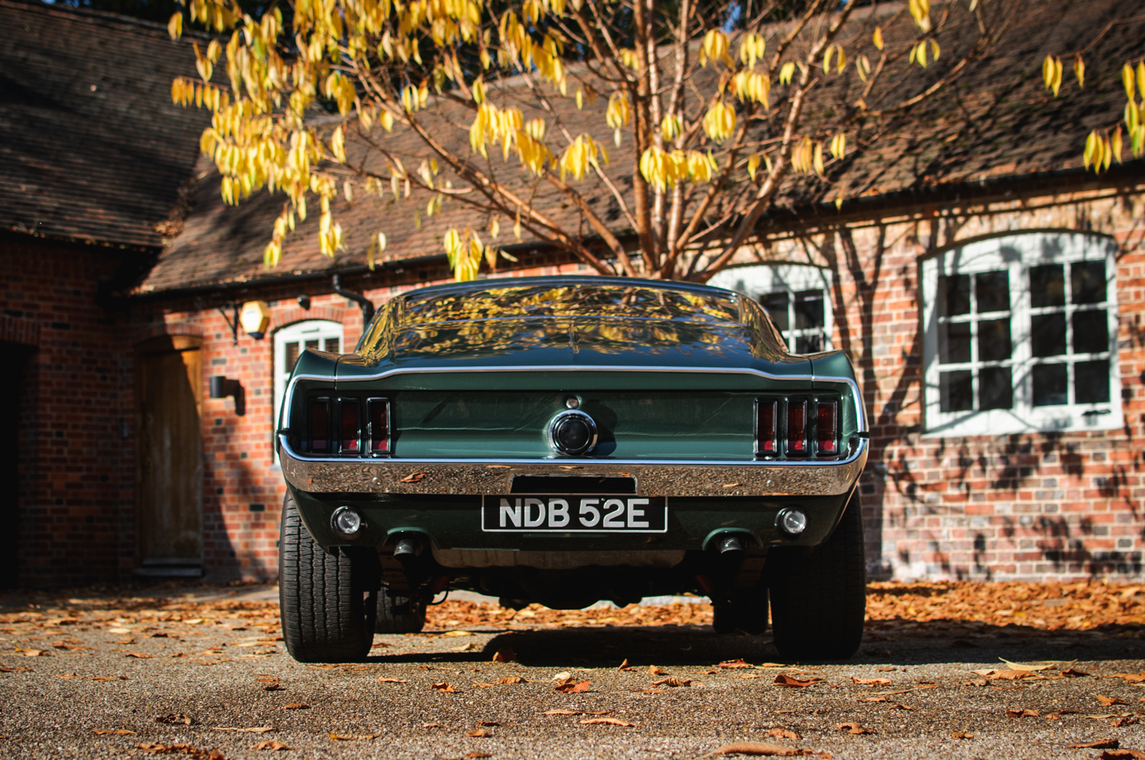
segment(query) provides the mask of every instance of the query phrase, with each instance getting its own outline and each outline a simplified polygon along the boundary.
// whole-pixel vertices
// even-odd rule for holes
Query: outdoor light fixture
[[[249,301],[243,304],[239,320],[244,331],[252,338],[259,340],[263,338],[270,322],[270,312],[267,303],[263,301]]]
[[[233,391],[229,386],[230,382],[226,376],[219,375],[209,377],[209,395],[211,399],[221,399],[233,395]]]
[[[240,381],[221,375],[209,376],[209,398],[214,399],[223,399],[233,396],[235,405],[235,413],[240,416],[245,415],[245,391]]]

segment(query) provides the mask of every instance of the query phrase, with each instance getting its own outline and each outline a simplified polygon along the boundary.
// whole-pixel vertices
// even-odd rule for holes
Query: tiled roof
[[[847,198],[894,197],[907,204],[912,194],[943,186],[963,188],[971,195],[982,180],[1038,181],[1064,169],[1079,175],[1082,145],[1089,129],[1111,126],[1120,118],[1124,98],[1119,71],[1123,61],[1141,56],[1140,40],[1145,37],[1145,16],[1112,27],[1086,55],[1086,87],[1078,91],[1067,60],[1063,97],[1056,99],[1042,87],[1041,62],[1047,53],[1063,54],[1086,47],[1112,19],[1130,17],[1130,10],[1114,0],[1025,0],[991,57],[973,63],[965,75],[923,105],[892,116],[864,119],[859,141],[852,126],[850,146],[887,132],[871,149],[849,154],[846,161],[830,170],[832,187],[813,179],[796,184],[776,205],[788,221],[792,211],[832,215],[835,187],[843,187]],[[388,260],[402,260],[442,254],[441,235],[450,225],[484,227],[486,221],[456,202],[441,215],[414,224],[415,203],[358,199],[351,208],[339,197],[334,209],[344,227],[347,249],[330,260],[318,252],[315,214],[288,238],[280,266],[268,272],[262,267],[262,252],[285,196],[262,194],[236,208],[225,207],[218,197],[218,178],[204,162],[194,210],[183,233],[164,251],[140,293],[341,269],[364,264],[370,234],[383,229],[389,239]],[[829,124],[861,95],[862,83],[850,76],[813,103],[809,121]],[[925,74],[886,83],[899,101],[925,87],[958,59],[958,49],[947,49]],[[573,135],[585,129],[611,147],[611,137],[600,114],[604,98],[591,107],[563,114]],[[538,205],[551,216],[578,227],[577,213],[544,182],[538,186]],[[449,125],[448,112],[459,107],[448,103],[433,134],[464,155],[468,152],[466,132]],[[388,144],[402,155],[425,154],[414,137],[394,135]],[[580,189],[607,210],[610,196],[587,180]],[[964,26],[975,23],[960,2],[951,11]],[[631,166],[631,153],[613,152],[613,167]],[[511,239],[512,220],[501,219],[501,243]],[[605,213],[619,233],[624,231],[623,216]],[[893,13],[899,7],[882,5],[878,13]],[[974,35],[968,34],[952,47],[969,44]]]
[[[138,246],[160,246],[163,238],[155,226],[166,220],[179,195],[181,183],[190,178],[198,155],[199,134],[209,121],[207,114],[174,106],[170,96],[171,80],[178,75],[196,75],[190,42],[173,42],[162,26],[112,15],[29,2],[0,1],[0,230]]]

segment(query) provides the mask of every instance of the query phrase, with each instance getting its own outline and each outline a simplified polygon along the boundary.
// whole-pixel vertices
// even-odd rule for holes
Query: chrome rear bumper
[[[361,493],[450,495],[505,495],[511,493],[512,478],[518,475],[541,476],[627,477],[635,479],[637,497],[836,496],[849,492],[861,473],[867,459],[868,441],[864,438],[849,458],[838,461],[625,461],[563,458],[550,460],[404,459],[313,458],[300,456],[291,449],[285,436],[280,436],[279,443],[283,473],[290,486],[307,493]]]

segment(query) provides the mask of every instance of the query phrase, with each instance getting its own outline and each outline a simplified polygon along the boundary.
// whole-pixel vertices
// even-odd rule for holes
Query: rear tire
[[[857,490],[850,498],[840,523],[828,540],[808,553],[794,548],[775,550],[769,558],[770,602],[774,642],[783,658],[799,661],[847,659],[854,655],[861,642],[865,618],[865,551],[860,501]]]
[[[284,501],[279,551],[280,613],[283,634],[288,652],[298,662],[358,662],[366,658],[372,645],[377,591],[365,588],[362,582],[366,573],[355,571],[351,558],[342,553],[328,554],[315,542],[302,522],[292,497],[288,494]]]
[[[425,625],[427,605],[424,599],[412,599],[408,597],[391,597],[384,586],[377,594],[375,632],[385,634],[416,633],[422,631]]]

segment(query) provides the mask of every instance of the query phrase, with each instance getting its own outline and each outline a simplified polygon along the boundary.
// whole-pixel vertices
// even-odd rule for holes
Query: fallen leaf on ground
[[[634,669],[628,664],[628,660],[626,657],[618,667],[618,670],[623,671],[630,671]]]
[[[1098,694],[1096,698],[1102,706],[1108,707],[1113,705],[1126,704],[1124,700],[1120,698],[1110,697],[1104,695]]]
[[[274,730],[272,727],[266,726],[260,727],[212,727],[212,730],[219,731],[243,733],[266,733]]]
[[[859,702],[868,703],[884,703],[890,701],[888,697],[882,696],[869,696],[867,697],[863,697],[858,699]]]
[[[383,683],[408,683],[408,680],[401,679],[390,677],[378,677],[378,682]]]
[[[378,734],[341,734],[329,733],[331,740],[338,741],[368,741],[377,738]]]
[[[499,727],[503,725],[501,722],[495,721],[480,721],[478,724],[479,727]]]
[[[661,668],[654,665],[649,665],[649,671],[651,675],[662,675],[666,672]]]
[[[1119,749],[1119,740],[1115,738],[1105,738],[1086,742],[1076,742],[1065,745],[1069,748],[1102,749]]]
[[[582,712],[567,710],[556,709],[543,712],[542,715],[557,716],[569,716],[582,715]]]
[[[305,703],[289,703],[282,708],[285,710],[299,710],[310,709],[309,705]]]
[[[155,722],[170,725],[194,725],[194,719],[185,713],[180,713],[154,717]]]
[[[96,735],[133,735],[137,732],[125,729],[92,729],[92,733]]]
[[[282,691],[286,689],[278,683],[272,683],[263,687],[265,691]]]
[[[128,652],[125,656],[129,658],[149,659],[152,658],[152,655],[144,653],[132,652]]]
[[[898,704],[891,705],[888,709],[894,710],[897,709],[909,711],[916,711],[917,708],[898,703]]]
[[[1059,667],[1064,663],[1053,662],[1034,664],[1024,664],[1012,662],[1000,657],[999,660],[1007,665],[1008,669],[1029,672],[1036,672],[1050,669],[1055,667]]]
[[[1120,673],[1109,676],[1111,678],[1118,678],[1122,679],[1129,684],[1133,684],[1145,682],[1145,673],[1138,673],[1134,674],[1128,673]]]
[[[1087,677],[1091,674],[1072,668],[1062,671],[1061,676],[1067,678],[1083,677]]]
[[[987,678],[993,680],[1018,680],[1031,678],[1035,677],[1033,673],[1029,671],[1008,669],[1010,670],[985,669],[983,670],[975,670],[974,672]]]
[[[873,730],[862,726],[856,722],[844,723],[834,725],[835,730],[845,731],[850,734],[860,735],[876,733]]]
[[[30,657],[47,656],[48,653],[46,651],[34,649],[17,649],[23,656]]]
[[[613,725],[624,727],[636,727],[639,725],[614,718],[592,718],[580,721],[580,725],[596,725],[600,724]]]
[[[556,691],[563,693],[580,693],[590,691],[590,681],[574,682],[571,681],[559,684],[555,687]]]
[[[778,674],[773,683],[781,686],[802,688],[811,686],[816,683],[821,682],[823,679],[813,677],[806,680],[802,680],[786,674]]]
[[[654,687],[666,685],[672,687],[690,687],[693,682],[689,679],[683,679],[671,676],[652,683]]]
[[[883,678],[872,678],[868,679],[853,677],[851,679],[855,685],[877,685],[881,686],[890,685],[893,683],[891,679]]]
[[[1030,709],[1007,709],[1005,713],[1007,717],[1015,718],[1034,717],[1039,717],[1039,711]]]
[[[444,728],[445,726],[439,723],[433,722],[423,723],[421,728]]]
[[[288,745],[278,740],[265,740],[254,745],[254,750],[273,751],[283,751],[292,749]]]
[[[476,751],[472,751],[465,754],[464,757],[470,760],[475,760],[487,758],[491,758],[492,754],[484,752]]]
[[[527,683],[526,679],[520,676],[508,676],[499,679],[495,682],[496,684],[507,685]]]
[[[958,731],[951,733],[951,738],[956,739],[971,739],[975,736],[973,733],[969,733]]]
[[[480,738],[492,736],[492,732],[483,728],[479,728],[466,733],[467,737]]]
[[[770,729],[765,732],[765,735],[770,737],[797,740],[801,740],[802,738],[800,734],[792,730],[778,727]]]
[[[745,662],[741,657],[737,659],[724,661],[719,663],[717,667],[726,669],[749,668],[755,667]]]
[[[435,683],[431,685],[432,689],[440,692],[451,693],[455,691],[449,683],[445,682],[441,682],[439,683]]]
[[[495,652],[492,658],[492,662],[499,662],[503,663],[512,662],[516,662],[516,653],[511,649],[507,648],[505,649],[500,649]]]

